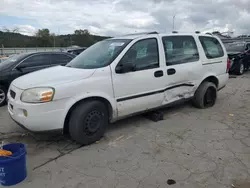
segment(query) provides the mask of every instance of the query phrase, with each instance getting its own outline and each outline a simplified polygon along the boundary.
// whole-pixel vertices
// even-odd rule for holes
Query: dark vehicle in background
[[[78,55],[82,52],[88,48],[86,47],[82,47],[84,48],[73,49],[66,51],[69,53],[76,55]]]
[[[239,75],[242,75],[244,72],[245,71],[249,69],[250,65],[250,43],[244,42],[236,42],[234,43],[230,43],[226,45],[225,45],[230,61],[230,68],[229,72],[231,73],[235,73]]]
[[[0,106],[3,106],[6,102],[7,97],[7,93],[9,86],[13,80],[19,77],[32,72],[46,68],[48,68],[54,66],[60,65],[64,66],[65,65],[72,60],[75,56],[75,55],[67,53],[61,52],[37,52],[33,53],[24,53],[12,56],[7,59],[1,63],[0,64]]]

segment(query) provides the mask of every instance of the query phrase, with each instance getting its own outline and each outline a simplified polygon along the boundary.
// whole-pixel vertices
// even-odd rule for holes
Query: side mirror
[[[19,65],[15,68],[19,71],[23,71],[21,70],[27,67],[24,65]]]
[[[118,73],[120,74],[123,73],[124,73],[136,71],[136,65],[135,65],[131,63],[124,63],[126,64],[121,64],[117,66],[115,70],[117,74]]]

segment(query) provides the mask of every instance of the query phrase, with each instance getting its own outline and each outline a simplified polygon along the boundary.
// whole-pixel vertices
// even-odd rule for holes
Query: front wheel
[[[104,134],[109,121],[108,114],[108,110],[106,106],[101,102],[97,101],[86,101],[81,103],[72,111],[72,112],[69,123],[69,129],[70,135],[72,139],[79,143],[84,145],[88,145],[93,143],[99,140]]]
[[[217,88],[215,84],[211,82],[203,82],[199,87],[195,93],[193,101],[193,105],[198,108],[205,109],[203,108],[208,108],[214,106],[215,103],[217,98]]]
[[[0,85],[0,107],[5,105],[7,100],[7,89],[3,86]]]

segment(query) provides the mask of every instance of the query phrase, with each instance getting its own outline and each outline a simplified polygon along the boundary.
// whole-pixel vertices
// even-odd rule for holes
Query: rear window
[[[70,62],[73,58],[67,55],[63,54],[51,54],[51,64],[58,65],[65,64],[65,65]]]
[[[199,39],[201,43],[205,53],[206,57],[209,59],[217,58],[222,57],[224,56],[224,52],[222,47],[220,43],[216,38],[210,37],[200,36]]]
[[[227,51],[230,52],[243,52],[245,49],[245,44],[243,43],[233,43],[225,45]]]
[[[8,68],[15,65],[16,63],[25,58],[28,54],[27,53],[23,53],[21,54],[13,55],[6,59],[2,62],[1,61],[0,68]]]

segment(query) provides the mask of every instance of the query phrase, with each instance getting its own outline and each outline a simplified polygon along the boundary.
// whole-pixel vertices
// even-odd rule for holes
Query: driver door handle
[[[155,77],[162,77],[164,75],[162,70],[158,70],[160,71],[156,71],[154,74]]]
[[[168,69],[167,72],[168,75],[172,75],[176,73],[176,70],[172,68],[170,69]]]

